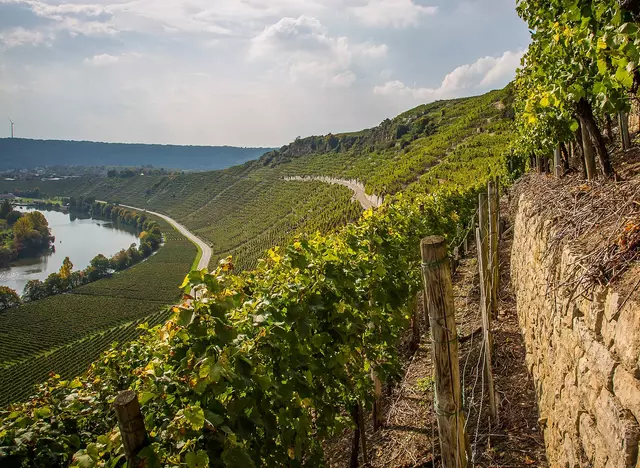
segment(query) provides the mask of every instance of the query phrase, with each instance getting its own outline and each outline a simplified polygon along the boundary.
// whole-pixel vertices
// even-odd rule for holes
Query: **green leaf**
[[[224,418],[221,416],[209,410],[204,410],[205,415],[206,419],[211,425],[215,426],[219,426],[224,422]]]
[[[157,454],[151,446],[147,446],[138,453],[138,457],[142,459],[145,463],[143,466],[146,468],[160,468],[161,464]]]
[[[185,327],[191,324],[193,320],[194,314],[194,310],[192,309],[180,309],[178,313],[178,316],[177,325]]]
[[[73,460],[72,467],[87,468],[91,468],[96,466],[96,463],[91,456],[87,454],[82,451],[80,451],[81,454],[79,456],[78,454],[74,455]]]
[[[236,446],[226,450],[222,454],[222,459],[224,463],[227,468],[255,468],[255,464],[249,455],[243,447]]]
[[[205,418],[202,408],[193,406],[195,407],[188,407],[184,409],[184,415],[186,419],[190,424],[194,430],[200,430],[204,425]]]
[[[39,418],[47,418],[52,416],[52,411],[50,407],[46,406],[45,407],[37,408],[35,411],[35,415]]]
[[[221,376],[222,372],[222,365],[213,358],[208,358],[203,361],[200,367],[199,372],[199,376],[203,379],[207,379],[214,383],[218,382]]]
[[[149,401],[157,397],[157,394],[150,392],[142,392],[139,397],[139,401],[140,405],[144,405]]]
[[[188,452],[185,457],[186,465],[187,463],[188,468],[207,468],[209,465],[209,458],[207,454],[204,450],[200,450],[197,452]]]
[[[626,68],[621,67],[617,69],[615,76],[616,80],[621,83],[624,87],[629,88],[633,87],[633,78],[631,74],[626,70]]]
[[[579,124],[576,120],[572,120],[570,124],[570,129],[573,133],[577,132],[579,128]]]
[[[606,60],[602,59],[598,59],[597,64],[598,72],[603,75],[606,74],[608,70],[608,66]]]

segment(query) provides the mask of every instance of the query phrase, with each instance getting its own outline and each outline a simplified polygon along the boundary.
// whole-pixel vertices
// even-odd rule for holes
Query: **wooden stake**
[[[485,274],[484,254],[480,251],[486,249],[485,245],[482,241],[480,228],[476,228],[476,242],[479,247],[478,256],[478,267],[480,283],[480,290],[481,294],[480,305],[483,325],[485,364],[484,369],[485,379],[487,382],[489,401],[491,419],[497,422],[497,408],[495,396],[492,367],[492,361],[493,341],[490,312],[487,306],[487,296],[490,291]]]
[[[554,174],[556,178],[560,178],[562,173],[562,162],[560,145],[557,145],[554,151]]]
[[[372,372],[372,376],[374,387],[374,398],[372,415],[373,429],[375,433],[382,425],[381,411],[382,391],[382,383],[373,368]]]
[[[499,274],[498,257],[499,233],[498,229],[499,220],[497,191],[494,182],[490,181],[488,184],[488,199],[489,203],[488,209],[489,233],[488,252],[487,256],[488,260],[487,270],[489,274],[487,279],[490,287],[490,308],[492,320],[498,317],[498,278]]]
[[[136,393],[130,389],[119,393],[113,404],[121,435],[128,467],[136,467],[140,465],[140,461],[137,456],[141,449],[148,445],[148,439],[144,424],[144,420],[140,408]]]
[[[421,337],[420,336],[420,315],[418,309],[418,297],[419,296],[415,295],[410,302],[411,316],[412,339],[411,340],[410,347],[411,351],[416,351],[419,346]]]
[[[465,417],[462,406],[457,335],[450,268],[445,239],[439,236],[431,236],[422,240],[421,249],[426,306],[431,323],[432,349],[435,374],[435,401],[434,405],[437,417],[443,466],[467,468],[468,447],[465,429]]]
[[[484,275],[485,279],[490,278],[489,269],[489,231],[490,227],[489,214],[489,203],[487,193],[480,193],[478,198],[479,202],[479,223],[478,223],[480,231],[483,248],[479,245],[477,245],[477,251],[483,255]],[[491,295],[489,291],[486,298],[486,307],[490,314],[492,313],[491,299]]]
[[[595,154],[593,146],[586,126],[581,122],[582,143],[583,149],[583,154],[586,170],[587,180],[594,180],[596,176],[596,171]]]
[[[367,467],[369,465],[368,458],[367,448],[366,433],[363,414],[364,410],[364,405],[359,405],[360,411],[359,409],[358,416],[359,420],[358,423],[360,432],[361,440],[361,447],[363,459],[363,466]]]
[[[625,112],[619,112],[618,115],[619,128],[621,137],[622,145],[623,150],[628,150],[631,145],[629,132],[628,125],[628,114]]]

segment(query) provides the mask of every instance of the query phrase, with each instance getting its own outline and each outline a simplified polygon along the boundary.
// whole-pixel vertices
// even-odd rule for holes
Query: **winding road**
[[[296,176],[294,177],[285,177],[284,180],[309,181],[319,181],[331,184],[335,184],[345,186],[354,192],[354,199],[358,201],[365,210],[372,208],[376,208],[382,205],[383,201],[383,198],[376,195],[367,195],[363,184],[356,180],[352,180],[340,179],[322,176],[303,176],[305,177]]]
[[[197,267],[198,270],[207,269],[212,256],[212,252],[211,247],[194,234],[190,232],[187,228],[173,219],[163,214],[132,206],[123,204],[120,205],[120,206],[138,211],[143,211],[151,215],[159,217],[165,220],[201,249],[202,254]]]

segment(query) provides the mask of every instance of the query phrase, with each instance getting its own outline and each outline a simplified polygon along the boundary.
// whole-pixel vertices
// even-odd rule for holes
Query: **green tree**
[[[23,293],[24,300],[30,302],[42,299],[48,296],[47,294],[45,286],[43,282],[39,280],[30,280],[25,286]]]
[[[110,262],[108,258],[101,254],[99,254],[91,260],[89,268],[87,270],[90,281],[94,281],[98,279],[106,277],[109,274]]]
[[[5,199],[0,206],[0,218],[5,219],[6,219],[8,214],[12,211],[12,207],[10,202],[8,201],[10,200]]]
[[[8,287],[4,286],[0,286],[0,311],[15,307],[21,304],[22,302],[18,294],[12,289]]]
[[[7,215],[6,219],[9,226],[13,226],[23,215],[20,211],[14,210]]]

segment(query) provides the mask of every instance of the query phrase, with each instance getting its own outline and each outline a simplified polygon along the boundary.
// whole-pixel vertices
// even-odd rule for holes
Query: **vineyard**
[[[398,118],[396,125],[420,115],[433,117],[434,125],[420,124],[421,131],[395,132],[381,151],[365,149],[301,155],[286,162],[264,159],[233,170],[136,181],[74,181],[55,186],[42,183],[41,190],[70,195],[112,199],[121,185],[120,201],[163,210],[212,243],[218,257],[234,251],[241,263],[234,269],[227,259],[210,272],[191,272],[182,287],[195,290],[197,299],[174,308],[171,319],[118,351],[112,350],[94,363],[88,375],[72,380],[54,379],[41,387],[42,400],[15,405],[0,427],[7,459],[39,465],[117,466],[124,456],[110,403],[120,390],[132,388],[140,397],[147,430],[151,435],[150,446],[140,454],[149,466],[179,465],[240,467],[321,465],[324,443],[352,423],[349,414],[370,409],[373,401],[372,371],[382,382],[396,382],[401,368],[395,346],[407,327],[411,300],[420,288],[419,240],[427,234],[442,234],[452,241],[475,212],[476,198],[490,176],[507,177],[504,164],[510,138],[508,118],[510,89],[479,97],[427,105]],[[314,182],[281,180],[283,176],[312,174],[315,170],[342,176],[351,175],[382,187],[387,194],[407,188],[376,211],[365,211],[358,221],[339,227],[362,212],[347,188]],[[378,179],[362,177],[344,168],[349,157],[354,168],[378,161]],[[65,435],[52,444],[44,438],[43,424],[57,423]],[[11,442],[28,432],[29,442],[18,446]],[[280,242],[259,262],[263,249]],[[244,266],[256,266],[252,271],[241,272]]]
[[[283,181],[286,176],[325,175],[362,180],[370,192],[380,195],[394,193],[403,190],[416,195],[433,190],[445,182],[466,187],[502,170],[505,154],[512,132],[510,121],[512,115],[513,88],[509,87],[477,97],[438,102],[420,106],[374,128],[357,133],[305,138],[252,162],[220,171],[159,176],[140,176],[126,179],[89,177],[56,181],[0,181],[0,192],[38,187],[42,192],[63,196],[86,196],[160,211],[174,218],[211,245],[214,253],[210,267],[214,267],[218,260],[232,254],[238,270],[253,268],[268,248],[288,243],[297,234],[317,231],[327,233],[358,218],[362,211],[358,204],[351,202],[352,193],[344,187],[313,182]]]
[[[0,322],[0,373],[2,377],[0,388],[0,402],[5,403],[30,394],[33,385],[42,382],[51,371],[68,378],[81,372],[102,352],[114,342],[124,343],[138,335],[137,325],[148,320],[158,325],[167,314],[159,311],[179,297],[178,285],[190,267],[196,248],[163,220],[157,220],[165,236],[165,245],[147,260],[127,270],[106,278],[75,289],[71,293],[54,296],[11,309],[4,313]],[[14,391],[20,383],[20,392]]]

